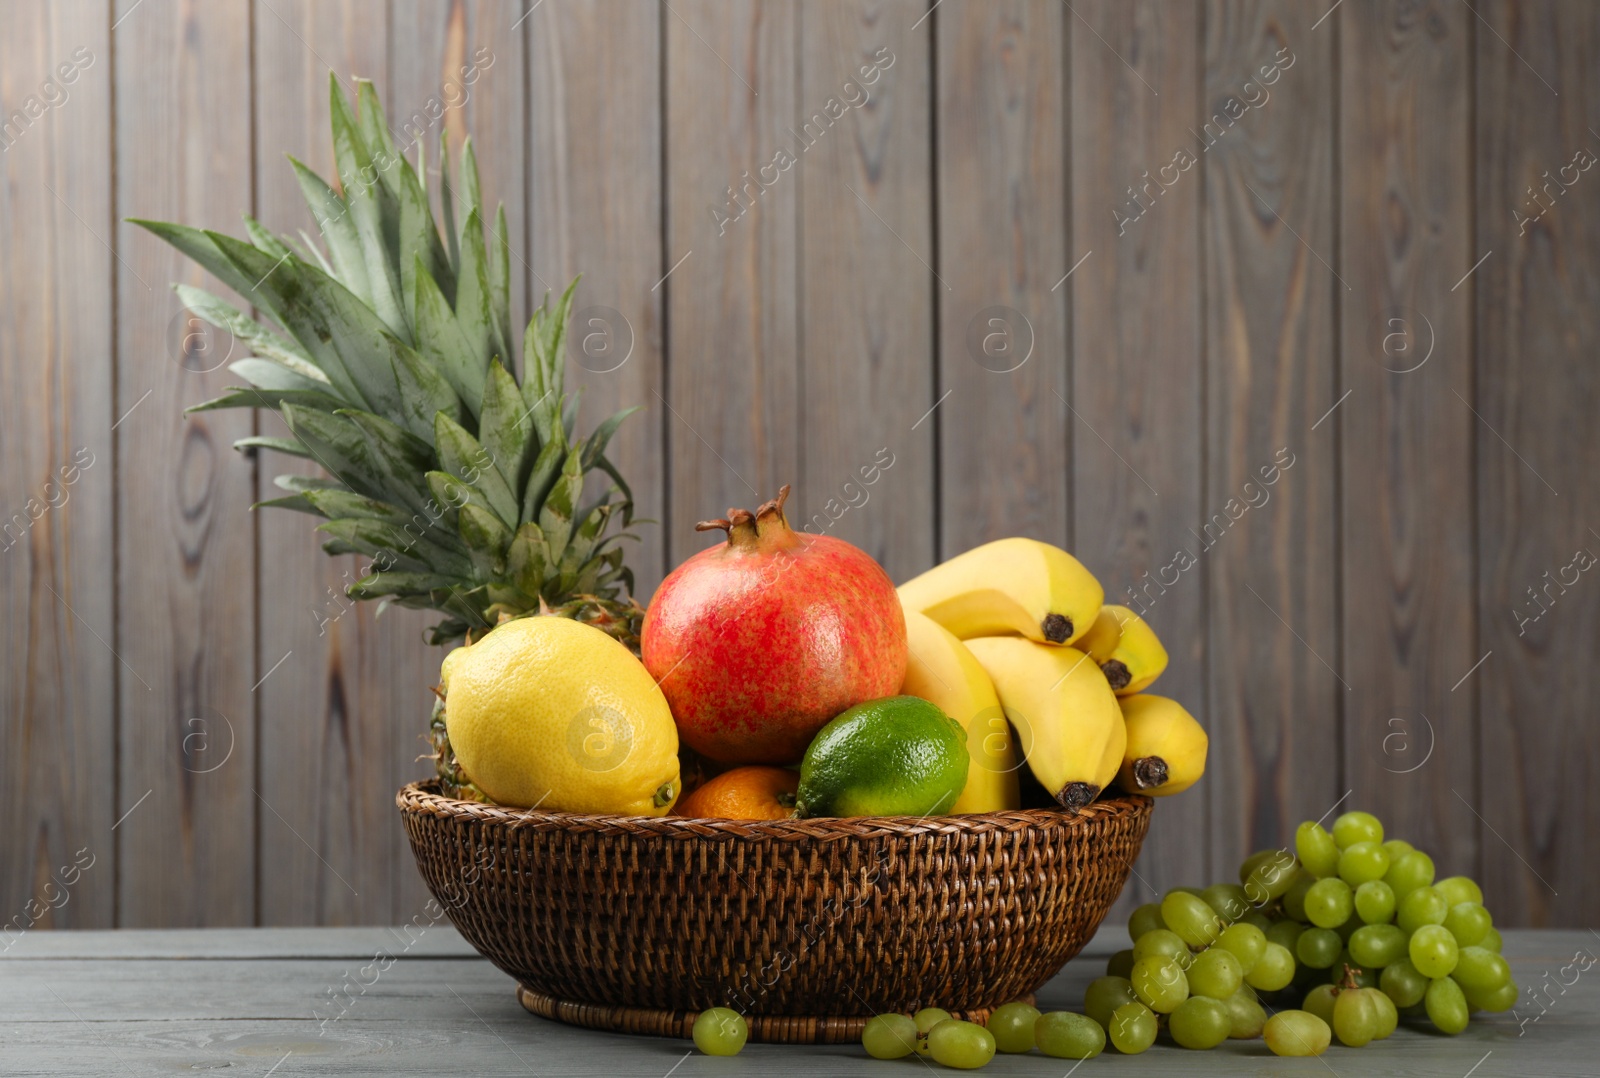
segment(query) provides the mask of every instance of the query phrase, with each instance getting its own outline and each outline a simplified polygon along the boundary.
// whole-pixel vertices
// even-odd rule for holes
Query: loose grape
[[[1162,917],[1159,903],[1146,903],[1136,908],[1130,915],[1128,921],[1128,930],[1131,941],[1137,942],[1140,937],[1151,931],[1168,927]]]
[[[1342,990],[1332,983],[1315,985],[1305,995],[1300,1007],[1307,1012],[1313,1014],[1332,1025],[1335,1003]]]
[[[882,1014],[869,1019],[863,1030],[862,1039],[863,1046],[870,1056],[879,1059],[897,1059],[911,1054],[916,1049],[917,1031],[913,1018],[903,1014]]]
[[[1361,927],[1353,934],[1347,946],[1352,959],[1361,967],[1373,969],[1386,967],[1408,954],[1408,941],[1405,933],[1396,926],[1388,924],[1369,924]]]
[[[1337,873],[1339,848],[1331,834],[1316,821],[1304,821],[1297,827],[1295,837],[1296,852],[1303,866],[1313,875],[1319,878],[1331,876]]]
[[[1453,876],[1437,882],[1434,886],[1451,906],[1465,902],[1483,904],[1483,894],[1478,884],[1466,876]]]
[[[1379,1030],[1373,1039],[1378,1040],[1386,1038],[1396,1030],[1398,1022],[1398,1010],[1392,1000],[1381,989],[1374,987],[1364,987],[1360,991],[1370,993],[1377,1006],[1379,1022]]]
[[[1380,987],[1399,1008],[1415,1006],[1423,1000],[1429,981],[1414,966],[1408,958],[1402,958],[1384,968],[1380,978]]]
[[[1472,902],[1463,902],[1453,905],[1449,910],[1443,923],[1444,927],[1453,935],[1460,946],[1465,947],[1477,945],[1483,940],[1492,925],[1492,918],[1488,911],[1480,904]]]
[[[1502,952],[1503,942],[1500,932],[1492,926],[1487,931],[1484,938],[1477,945],[1497,953]]]
[[[704,1054],[714,1056],[735,1056],[743,1049],[748,1037],[748,1027],[743,1017],[737,1012],[728,1008],[714,1007],[700,1012],[692,1026],[692,1036],[695,1044]]]
[[[971,1022],[949,1019],[936,1024],[928,1033],[929,1054],[943,1066],[959,1069],[976,1069],[986,1066],[992,1059],[996,1050],[995,1038],[984,1027]]]
[[[1219,916],[1225,924],[1232,924],[1246,915],[1251,909],[1251,905],[1242,886],[1236,884],[1220,883],[1206,887],[1199,895]]]
[[[1402,930],[1413,933],[1426,925],[1442,925],[1448,912],[1449,905],[1443,896],[1432,886],[1423,886],[1406,893],[1398,902],[1396,922]]]
[[[913,1016],[918,1034],[917,1044],[915,1050],[918,1055],[925,1056],[931,1055],[928,1043],[928,1035],[934,1025],[946,1020],[951,1020],[953,1016],[947,1011],[941,1008],[929,1007],[917,1011]]]
[[[1517,1002],[1519,991],[1514,981],[1509,980],[1504,984],[1490,991],[1463,988],[1463,994],[1469,1005],[1473,1009],[1498,1013],[1511,1009]]]
[[[1414,850],[1392,860],[1384,879],[1391,887],[1398,898],[1403,898],[1409,892],[1418,888],[1431,885],[1434,879],[1435,869],[1431,858],[1425,853]]]
[[[1468,946],[1460,949],[1457,964],[1450,974],[1462,988],[1482,992],[1490,992],[1511,980],[1511,972],[1507,961],[1500,955],[1477,946]]]
[[[1378,1035],[1382,1024],[1378,1004],[1366,988],[1344,990],[1338,993],[1334,1003],[1331,1027],[1342,1043],[1348,1046],[1359,1047],[1368,1043]]]
[[[1390,839],[1383,842],[1382,846],[1388,854],[1392,865],[1394,860],[1406,853],[1412,852],[1416,847],[1404,840]]]
[[[1262,930],[1252,924],[1241,922],[1229,926],[1218,937],[1216,947],[1229,951],[1238,959],[1243,972],[1247,974],[1265,950],[1267,940]]]
[[[1152,1010],[1161,1013],[1170,1013],[1190,994],[1186,975],[1177,961],[1169,957],[1153,956],[1138,960],[1135,964],[1130,982],[1139,1000]]]
[[[1194,996],[1184,1001],[1172,1014],[1168,1023],[1168,1029],[1175,1042],[1183,1047],[1193,1049],[1211,1049],[1226,1040],[1232,1027],[1232,1020],[1228,1007],[1218,999],[1202,996]]]
[[[1243,981],[1243,965],[1231,951],[1218,947],[1214,947],[1196,956],[1187,973],[1191,994],[1224,1001],[1237,992]]]
[[[1331,1043],[1332,1031],[1325,1021],[1302,1010],[1284,1010],[1270,1017],[1264,1026],[1264,1035],[1269,1048],[1278,1056],[1309,1056],[1320,1055]]]
[[[1125,979],[1130,976],[1134,960],[1134,953],[1132,949],[1124,949],[1116,952],[1108,959],[1106,967],[1106,975],[1120,977]]]
[[[1333,838],[1341,850],[1360,842],[1369,842],[1382,843],[1384,839],[1384,831],[1381,822],[1373,815],[1365,812],[1351,811],[1340,815],[1335,821],[1332,831]]]
[[[989,1017],[985,1025],[993,1037],[997,1050],[1006,1053],[1027,1053],[1035,1046],[1034,1025],[1041,1014],[1037,1009],[1024,1001],[1012,1001],[996,1007]]]
[[[1107,1031],[1111,1043],[1120,1052],[1127,1054],[1137,1054],[1143,1052],[1153,1044],[1157,1034],[1158,1024],[1154,1013],[1142,1003],[1135,1002],[1122,1005],[1115,1011]]]
[[[1469,1021],[1469,1008],[1461,987],[1447,975],[1431,980],[1426,992],[1424,1000],[1427,1015],[1441,1032],[1454,1035],[1465,1029]]]
[[[1247,898],[1254,905],[1261,906],[1273,899],[1280,898],[1292,883],[1297,862],[1295,858],[1285,850],[1260,850],[1241,865],[1240,876]]]
[[[1161,914],[1169,929],[1180,937],[1186,944],[1197,947],[1209,947],[1222,929],[1223,925],[1215,910],[1201,898],[1183,891],[1172,891],[1165,896],[1161,905]]]
[[[1350,884],[1341,878],[1331,877],[1317,881],[1305,895],[1305,914],[1310,923],[1324,929],[1333,929],[1345,923],[1353,914],[1353,892]]]
[[[1268,942],[1280,944],[1293,953],[1298,938],[1306,929],[1305,925],[1292,921],[1275,921],[1263,931]]]
[[[1250,988],[1246,985],[1226,1001],[1231,1021],[1230,1031],[1228,1035],[1230,1039],[1252,1039],[1260,1036],[1267,1017],[1265,1010]]]
[[[1356,913],[1364,923],[1371,925],[1386,924],[1393,920],[1397,904],[1395,893],[1389,884],[1381,880],[1370,880],[1360,884],[1356,889],[1354,900]]]
[[[1374,842],[1358,842],[1344,848],[1340,855],[1339,876],[1353,888],[1371,880],[1381,880],[1388,870],[1390,862],[1389,857],[1381,844]]]
[[[1238,922],[1255,926],[1264,933],[1274,923],[1271,918],[1257,910],[1252,909]]]
[[[1135,945],[1132,956],[1135,963],[1150,957],[1161,957],[1172,958],[1178,961],[1181,967],[1186,969],[1192,958],[1192,953],[1189,949],[1188,944],[1170,929],[1159,929],[1145,934]]]
[[[1297,941],[1295,955],[1301,964],[1314,969],[1326,969],[1334,965],[1343,947],[1337,933],[1327,928],[1311,928],[1302,933]]]
[[[1261,956],[1244,980],[1253,988],[1267,992],[1278,991],[1290,984],[1295,974],[1295,957],[1281,944],[1269,943]]]
[[[1293,920],[1304,922],[1309,920],[1305,910],[1305,898],[1312,886],[1318,882],[1318,878],[1303,869],[1297,870],[1296,877],[1281,899],[1284,913]]]
[[[1459,949],[1454,937],[1441,925],[1425,925],[1412,934],[1409,944],[1409,959],[1421,974],[1434,979],[1445,977],[1453,971],[1458,963]]]
[[[1123,977],[1101,977],[1090,983],[1085,993],[1084,1012],[1103,1026],[1109,1026],[1112,1015],[1118,1007],[1138,1000],[1130,981]]]
[[[1037,1021],[1034,1036],[1041,1051],[1046,1055],[1058,1058],[1079,1059],[1092,1058],[1102,1053],[1108,1035],[1101,1024],[1084,1015],[1065,1011],[1044,1013]]]

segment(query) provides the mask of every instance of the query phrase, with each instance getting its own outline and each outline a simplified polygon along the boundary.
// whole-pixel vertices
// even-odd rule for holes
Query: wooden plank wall
[[[640,402],[616,450],[650,519],[634,559],[641,597],[703,541],[691,524],[795,484],[795,515],[866,548],[898,579],[989,538],[1023,533],[1064,543],[1100,574],[1110,599],[1143,608],[1173,653],[1161,690],[1185,700],[1213,735],[1209,780],[1161,810],[1124,902],[1230,875],[1240,857],[1338,805],[1376,808],[1452,870],[1477,874],[1503,924],[1583,924],[1600,869],[1584,846],[1600,761],[1592,711],[1600,614],[1600,441],[1590,433],[1600,398],[1600,181],[1586,174],[1600,155],[1600,19],[1584,0],[1295,3],[1291,0],[816,0],[387,0],[61,0],[19,7],[0,37],[0,603],[6,625],[0,727],[9,754],[0,812],[0,913],[13,927],[387,922],[407,919],[425,898],[391,808],[393,788],[412,775],[437,656],[420,641],[426,616],[373,612],[341,598],[357,562],[324,557],[304,517],[247,509],[301,462],[232,452],[234,437],[276,431],[274,416],[181,411],[225,384],[229,343],[188,320],[165,285],[207,278],[122,217],[164,217],[236,231],[243,211],[285,235],[311,226],[283,153],[328,173],[327,72],[377,79],[401,142],[475,139],[488,200],[508,206],[516,319],[583,272],[570,370],[592,416]],[[888,459],[875,485],[853,483],[862,465]],[[58,898],[74,857],[94,863]]]

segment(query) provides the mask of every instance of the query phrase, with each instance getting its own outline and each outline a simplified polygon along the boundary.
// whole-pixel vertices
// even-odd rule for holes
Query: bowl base
[[[690,1039],[698,1012],[605,1005],[562,1000],[519,983],[517,989],[517,1001],[532,1014],[571,1025],[610,1032]],[[798,1044],[826,1044],[859,1043],[862,1031],[870,1015],[850,1016],[747,1015],[751,1042]],[[986,1022],[992,1007],[952,1012],[954,1017],[980,1023]],[[1030,1003],[1035,1001],[1030,993],[1020,998]]]

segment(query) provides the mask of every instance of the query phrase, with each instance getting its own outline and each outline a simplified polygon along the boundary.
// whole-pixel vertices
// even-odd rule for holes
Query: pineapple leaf
[[[621,424],[633,413],[642,410],[642,406],[634,406],[617,412],[598,426],[592,433],[584,445],[582,460],[582,466],[585,471],[593,470],[604,453],[607,446]]]
[[[594,465],[610,477],[623,500],[619,503],[623,512],[622,525],[625,529],[634,522],[634,500],[630,487],[617,468],[603,454],[595,458]]]
[[[448,303],[453,301],[455,291],[454,272],[448,262],[429,205],[427,195],[416,172],[402,157],[398,166],[400,177],[400,267],[403,295],[408,305],[408,313],[415,328],[417,320],[415,309],[418,277],[425,277],[434,281]]]
[[[521,525],[507,551],[507,572],[511,579],[530,600],[536,600],[541,592],[550,557],[549,548],[537,524],[528,522]]]
[[[222,396],[185,408],[185,414],[237,408],[279,408],[286,403],[292,403],[308,409],[330,412],[343,407],[343,403],[321,391],[293,390],[275,390],[250,387],[227,387]]]
[[[457,423],[441,412],[435,419],[435,439],[440,462],[444,471],[454,474],[484,496],[489,506],[508,528],[517,524],[517,500],[499,473],[499,465],[476,439]]]
[[[418,351],[442,372],[472,416],[476,417],[481,411],[484,388],[483,368],[447,300],[436,281],[426,272],[418,257],[413,274],[416,292],[413,305]]]
[[[583,487],[583,473],[581,465],[581,448],[575,447],[568,453],[560,475],[540,509],[538,523],[549,544],[550,550],[566,562],[566,549],[572,529],[574,512]]]
[[[299,235],[305,250],[323,271],[330,276],[334,276],[334,271],[318,246],[304,230],[300,228]]]
[[[389,478],[385,484],[390,497],[383,500],[401,500],[417,511],[428,512],[430,503],[424,476],[433,459],[433,450],[428,444],[392,422],[380,416],[355,410],[342,410],[339,415],[348,417],[359,429]]]
[[[509,233],[504,206],[500,205],[497,210],[487,250],[487,262],[490,291],[490,306],[497,345],[502,360],[508,368],[511,362],[513,340],[510,321],[510,254]]]
[[[412,523],[412,518],[403,511],[387,503],[344,490],[325,488],[303,491],[302,496],[322,514],[331,519],[365,519],[383,521],[403,528]]]
[[[275,361],[325,385],[330,384],[327,375],[296,345],[256,322],[243,312],[203,289],[178,283],[174,289],[187,310],[210,325],[228,332],[245,343],[258,355]]]
[[[453,419],[459,418],[461,410],[460,399],[440,371],[411,348],[399,344],[394,351],[396,380],[400,388],[401,414],[407,428],[425,442],[434,436],[434,416],[443,414]]]
[[[440,133],[439,147],[440,159],[440,201],[444,236],[450,263],[453,269],[459,267],[460,259],[458,235],[456,225],[455,200],[452,183],[448,139],[448,131],[442,129]]]
[[[313,459],[310,451],[296,439],[259,435],[242,437],[231,444],[235,450],[246,452],[256,449],[268,449],[290,455],[309,459]]]
[[[540,512],[559,474],[568,451],[565,442],[558,438],[545,444],[539,453],[529,474],[524,492],[521,519],[525,521],[534,521],[538,519]]]
[[[396,337],[409,342],[410,332],[399,297],[400,285],[393,252],[398,252],[398,206],[383,177],[383,172],[373,164],[336,74],[330,73],[330,100],[335,158],[339,177],[355,228],[372,293],[371,308]]]
[[[317,222],[319,231],[327,242],[334,276],[365,304],[372,306],[372,290],[366,265],[362,256],[360,242],[346,201],[316,173],[291,156],[289,160],[296,173],[303,197]]]
[[[481,189],[479,179],[479,172],[471,137],[464,138],[460,174],[460,185],[458,209],[457,215],[461,221],[462,235],[463,241],[467,232],[474,229],[471,223],[472,214],[477,213],[481,221]]]
[[[396,164],[404,160],[394,142],[374,85],[370,80],[357,79],[358,125],[370,162],[392,198],[398,199],[400,181],[394,171]]]
[[[347,409],[330,415],[285,402],[280,411],[291,431],[314,459],[352,491],[380,500],[392,497],[395,487],[404,487],[409,483],[406,473],[395,474],[377,454]]]
[[[457,322],[470,347],[478,369],[485,370],[492,356],[499,352],[493,325],[489,272],[480,217],[475,207],[464,222],[461,240],[461,257],[454,308]]]
[[[331,386],[325,381],[308,377],[300,371],[272,360],[255,357],[248,357],[229,364],[229,370],[243,378],[258,389],[281,390],[304,390],[329,394]]]
[[[277,260],[291,254],[291,249],[257,221],[257,220],[246,212],[243,216],[247,233],[256,248]]]
[[[391,597],[429,596],[431,592],[447,590],[458,582],[457,578],[431,573],[391,571],[373,572],[346,589],[349,596],[358,599],[371,599]],[[426,607],[432,606],[430,602],[422,604]]]
[[[374,567],[381,571],[396,568],[409,571],[426,572],[449,567],[464,574],[470,570],[470,561],[465,557],[410,534],[403,529],[381,521],[361,519],[344,519],[324,521],[317,529],[330,537],[322,546],[331,554],[358,553],[374,559]]]
[[[473,563],[485,578],[495,578],[505,573],[505,551],[512,539],[512,533],[496,515],[471,503],[460,508],[458,528],[459,533]]]
[[[282,508],[318,516],[327,516],[319,510],[302,494],[296,494],[252,503],[251,509],[264,508]]]
[[[510,491],[521,489],[529,466],[538,447],[519,392],[515,380],[496,359],[490,366],[478,428],[478,440],[493,462]]]
[[[273,320],[283,324],[278,312],[272,304],[272,297],[257,295],[253,282],[257,278],[250,277],[225,255],[216,241],[219,234],[174,223],[130,218],[129,222],[144,228],[163,239],[216,276],[236,292],[267,312]],[[253,251],[248,245],[239,245]]]
[[[274,477],[273,483],[281,489],[296,492],[304,492],[314,490],[343,490],[344,488],[334,479],[323,477],[298,474],[283,474]]]

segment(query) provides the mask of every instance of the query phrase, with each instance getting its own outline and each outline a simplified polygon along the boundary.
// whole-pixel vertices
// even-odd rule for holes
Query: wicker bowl
[[[402,787],[397,799],[420,870],[433,893],[470,944],[519,982],[518,998],[529,1011],[572,1024],[624,1032],[686,1037],[700,1009],[727,1005],[747,1015],[753,1040],[831,1044],[857,1039],[868,1016],[935,1005],[979,1020],[1000,1002],[1029,996],[1081,949],[1118,895],[1147,830],[1152,802],[1142,795],[1103,799],[1074,814],[1054,810],[1024,810],[964,816],[748,821],[634,817],[507,809],[442,797],[431,782]]]

